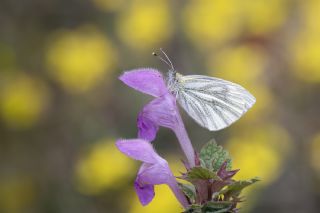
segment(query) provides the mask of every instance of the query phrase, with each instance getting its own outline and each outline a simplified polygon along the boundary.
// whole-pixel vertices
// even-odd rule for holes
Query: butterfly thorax
[[[175,70],[170,69],[168,72],[167,77],[167,86],[170,92],[174,94],[175,96],[179,91],[180,87],[182,78],[182,75]]]

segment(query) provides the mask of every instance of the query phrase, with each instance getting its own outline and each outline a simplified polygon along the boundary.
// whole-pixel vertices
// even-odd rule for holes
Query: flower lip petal
[[[127,85],[139,91],[150,95],[156,97],[162,96],[164,94],[168,92],[166,85],[166,84],[161,73],[155,69],[151,68],[138,68],[140,69],[136,69],[129,71],[124,72],[119,78],[119,79]]]
[[[151,164],[143,163],[140,168],[136,179],[135,184],[136,191],[142,204],[146,203],[146,200],[150,202],[153,198],[154,195],[151,193],[151,189],[148,189],[148,187],[161,184],[167,184],[171,189],[179,201],[185,208],[189,205],[184,195],[181,191],[173,174],[169,167],[167,162],[163,158],[162,162],[155,164]]]
[[[154,197],[155,195],[154,189],[154,185],[145,185],[141,186],[136,180],[134,184],[135,190],[142,205],[144,206],[150,203]]]
[[[130,140],[122,139],[118,140],[117,139],[116,145],[119,150],[123,153],[132,158],[140,161],[153,164],[159,162],[159,159],[161,162],[161,159],[159,155],[155,152],[151,144],[148,142],[142,139],[128,139]]]

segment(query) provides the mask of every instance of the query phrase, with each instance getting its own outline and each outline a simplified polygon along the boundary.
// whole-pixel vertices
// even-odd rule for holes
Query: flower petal
[[[130,139],[128,140],[118,140],[116,143],[117,148],[123,153],[132,158],[136,160],[142,161],[148,163],[155,163],[159,162],[159,158],[160,160],[162,159],[155,151],[150,143],[142,139]]]
[[[149,68],[139,68],[141,69],[136,69],[129,71],[126,72],[119,77],[119,79],[127,85],[141,92],[151,95],[155,97],[158,97],[168,92],[165,82],[161,73],[155,69]]]
[[[178,124],[178,120],[177,117],[179,113],[176,105],[176,101],[174,97],[170,94],[169,93],[153,100],[146,105],[145,105],[143,109],[140,113],[139,116],[140,120],[149,122],[143,127],[146,127],[138,130],[142,132],[141,133],[141,134],[146,134],[147,131],[151,131],[149,133],[153,133],[150,129],[146,129],[149,127],[150,128],[156,129],[153,127],[158,126],[160,126],[172,129],[176,128]],[[139,123],[138,122],[138,127],[139,127]],[[145,132],[143,133],[142,133],[143,130]]]
[[[163,184],[167,184],[171,189],[181,204],[187,209],[188,203],[186,198],[180,189],[174,176],[169,167],[167,162],[163,159],[157,164],[151,164],[143,163],[139,170],[136,180],[135,185],[136,191],[139,197],[141,203],[144,205],[148,203],[152,200],[154,196],[154,192],[153,187],[154,185]]]
[[[140,185],[136,180],[134,184],[135,190],[142,205],[144,205],[144,206],[151,202],[155,195],[154,189],[154,185],[153,185],[148,184]]]
[[[150,141],[154,140],[159,126],[169,128],[175,133],[184,152],[188,160],[188,164],[192,167],[195,166],[195,158],[194,153],[195,153],[190,140],[186,131],[181,117],[177,106],[175,97],[170,93],[166,93],[166,94],[153,100],[146,105],[139,114],[137,125],[138,125],[138,136],[147,140]]]
[[[159,126],[157,125],[147,117],[143,116],[143,112],[144,111],[140,112],[137,120],[138,132],[138,137],[146,140],[151,142],[152,141],[155,139],[156,135],[157,131],[158,133]]]
[[[163,160],[163,162],[158,163],[160,164],[155,164],[143,163],[140,168],[136,179],[134,184],[135,190],[137,194],[142,205],[146,205],[150,202],[151,202],[153,198],[155,195],[154,189],[154,185],[159,184],[166,184],[171,181],[168,181],[168,178],[174,178],[170,170],[169,169],[165,160]]]
[[[172,178],[175,182],[175,179],[167,163],[163,158],[162,161],[156,164],[148,164],[144,163],[141,167],[138,174],[137,181],[141,183],[148,184],[156,185],[159,184],[166,184],[170,183],[172,180]]]

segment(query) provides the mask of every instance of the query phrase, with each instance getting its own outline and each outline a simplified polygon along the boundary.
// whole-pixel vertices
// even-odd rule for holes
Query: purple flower
[[[177,198],[184,208],[188,208],[188,202],[186,198],[179,188],[175,178],[170,169],[166,160],[160,157],[155,151],[152,146],[149,142],[142,139],[132,139],[128,140],[117,140],[116,145],[121,152],[132,158],[143,162],[140,168],[136,178],[134,186],[137,194],[142,205],[146,205],[151,202],[155,194],[154,191],[154,185],[163,184],[167,184],[171,189]]]
[[[167,89],[161,73],[154,69],[150,68],[140,68],[142,69],[137,69],[130,71],[125,72],[124,74],[120,76],[120,80],[122,81],[129,86],[141,92],[151,95],[155,97],[159,97],[166,93],[167,93]]]
[[[129,86],[141,92],[154,96],[156,98],[146,105],[139,114],[137,122],[138,128],[138,137],[149,141],[153,141],[160,126],[172,129],[179,141],[180,145],[186,156],[189,164],[191,167],[195,166],[195,157],[194,150],[184,126],[184,125],[177,106],[175,97],[170,93],[166,86],[166,84],[161,73],[155,69],[149,68],[143,68],[125,72],[119,79]]]

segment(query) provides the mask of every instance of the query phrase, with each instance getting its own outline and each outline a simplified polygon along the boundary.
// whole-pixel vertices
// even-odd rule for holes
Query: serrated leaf
[[[207,210],[202,210],[202,213],[230,213],[230,209],[228,208],[224,208],[226,209],[215,210],[205,209]]]
[[[202,206],[197,204],[192,204],[187,210],[182,213],[203,213],[201,207],[202,209]]]
[[[206,213],[221,213],[230,212],[230,211],[232,208],[233,202],[225,201],[209,201],[203,206],[202,211]]]
[[[189,180],[195,180],[199,179],[206,180],[221,180],[217,174],[218,173],[214,172],[202,167],[194,167],[188,171],[186,175],[186,179]]]
[[[219,209],[230,208],[232,206],[233,202],[227,201],[210,201],[208,202],[204,205],[208,208]]]
[[[227,186],[226,188],[221,191],[221,194],[224,194],[226,196],[238,196],[244,188],[245,188],[253,184],[258,181],[260,181],[260,179],[256,177],[248,180],[244,180],[236,181]]]
[[[178,183],[180,188],[183,192],[189,199],[192,202],[190,203],[194,203],[196,198],[196,190],[194,186],[190,184]]]
[[[206,164],[204,160],[200,158],[199,157],[200,165],[201,167],[206,168]]]
[[[196,204],[191,205],[188,210],[187,210],[183,213],[228,213],[233,212],[232,209],[233,202],[225,201],[210,201],[202,205]]]
[[[205,162],[205,167],[210,170],[214,171],[218,171],[222,165],[226,160],[227,164],[227,169],[231,169],[231,159],[228,152],[225,150],[215,142],[216,141],[212,139],[205,145],[203,147],[200,152],[200,159]]]
[[[230,213],[230,208],[223,208],[225,209],[213,210],[208,209],[206,210],[202,210],[202,213]]]

